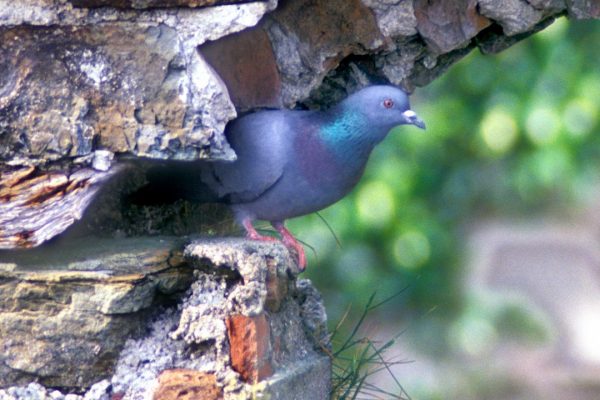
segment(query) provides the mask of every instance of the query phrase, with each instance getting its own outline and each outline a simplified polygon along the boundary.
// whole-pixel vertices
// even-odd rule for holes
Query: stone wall
[[[486,53],[496,53],[551,23],[555,17],[565,14],[573,18],[600,17],[598,2],[582,0],[506,1],[469,0],[441,1],[328,0],[246,1],[64,0],[0,0],[0,114],[0,248],[34,247],[61,233],[81,217],[99,188],[121,169],[124,159],[231,159],[235,156],[222,135],[225,124],[240,112],[262,107],[326,106],[369,82],[388,81],[409,90],[427,84],[475,47]]]
[[[474,48],[486,53],[497,53],[565,15],[572,18],[600,18],[600,4],[587,0],[413,0],[286,0],[282,1],[156,0],[0,0],[0,285],[0,387],[19,386],[0,391],[0,399],[52,399],[224,398],[320,399],[328,397],[330,368],[325,313],[316,289],[300,278],[284,247],[237,240],[195,240],[183,235],[199,232],[230,232],[220,210],[179,203],[169,208],[137,208],[127,202],[127,194],[144,183],[144,169],[161,160],[229,160],[235,157],[222,133],[227,122],[241,113],[265,107],[325,107],[368,83],[390,82],[411,91],[430,82]]]
[[[70,395],[69,399],[234,399],[261,398],[282,399],[327,398],[330,388],[330,361],[325,311],[320,296],[308,280],[297,278],[298,270],[284,246],[236,239],[223,240],[197,240],[186,246],[180,239],[164,238],[113,240],[73,243],[58,256],[53,251],[19,253],[5,256],[0,266],[0,387],[23,385],[0,391],[0,399],[26,399],[50,397],[53,392],[43,387],[62,388],[51,399],[61,399],[66,393],[81,393],[92,387],[85,395]]]

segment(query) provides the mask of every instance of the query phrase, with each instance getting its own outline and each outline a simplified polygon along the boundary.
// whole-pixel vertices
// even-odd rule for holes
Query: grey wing
[[[233,162],[217,162],[212,165],[211,171],[207,171],[203,177],[203,181],[207,182],[217,193],[219,197],[224,198],[231,203],[244,203],[253,201],[275,184],[281,178],[286,163],[290,153],[293,130],[289,128],[290,118],[285,117],[291,115],[284,111],[264,111],[245,116],[234,121],[228,125],[226,132],[227,139],[237,155],[237,160]]]

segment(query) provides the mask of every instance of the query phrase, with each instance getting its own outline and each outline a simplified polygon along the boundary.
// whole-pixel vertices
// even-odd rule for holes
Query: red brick
[[[245,381],[255,383],[267,377],[271,376],[273,372],[270,357],[271,344],[270,329],[269,324],[265,315],[262,314],[257,316],[251,317],[240,315],[235,315],[228,318],[227,323],[228,334],[231,350],[230,355],[233,369],[239,373]]]
[[[237,109],[244,110],[259,107],[281,107],[280,95],[281,83],[271,43],[265,31],[259,28],[245,30],[202,45],[199,50],[206,60],[215,70],[227,86],[230,97]]]

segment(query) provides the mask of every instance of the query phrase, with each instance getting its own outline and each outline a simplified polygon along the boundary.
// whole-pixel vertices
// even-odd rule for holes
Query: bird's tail
[[[181,199],[202,203],[221,202],[216,193],[207,185],[201,179],[203,169],[208,168],[208,162],[191,162],[173,161],[149,168],[146,173],[147,184],[136,191],[129,195],[129,200],[132,204],[141,205],[154,205],[169,204]]]

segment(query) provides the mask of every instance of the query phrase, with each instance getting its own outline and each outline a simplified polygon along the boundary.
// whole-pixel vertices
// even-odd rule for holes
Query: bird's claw
[[[271,242],[278,241],[278,239],[274,237],[259,234],[259,233],[255,231],[254,233],[248,233],[247,236],[248,239],[260,241]]]
[[[246,231],[247,232],[246,237],[251,240],[264,241],[277,241],[278,239],[270,236],[262,235],[256,231],[250,219],[244,219],[243,221],[243,225]]]
[[[281,235],[283,244],[289,249],[293,250],[297,256],[297,260],[300,271],[304,271],[307,265],[305,252],[303,247],[301,243],[297,241],[295,237],[287,230],[283,224],[275,224],[273,225]]]
[[[287,248],[292,250],[296,253],[297,257],[297,261],[300,271],[304,271],[306,267],[306,257],[304,249],[302,245],[298,241],[294,239],[291,242],[284,237],[282,241]]]
[[[281,234],[281,241],[287,248],[295,253],[297,257],[297,261],[300,271],[304,271],[307,265],[305,252],[303,247],[285,227],[282,223],[273,223],[273,227]],[[247,233],[247,238],[253,240],[273,242],[274,241],[279,241],[276,238],[259,234],[253,226],[251,221],[248,217],[242,221],[242,223]]]

